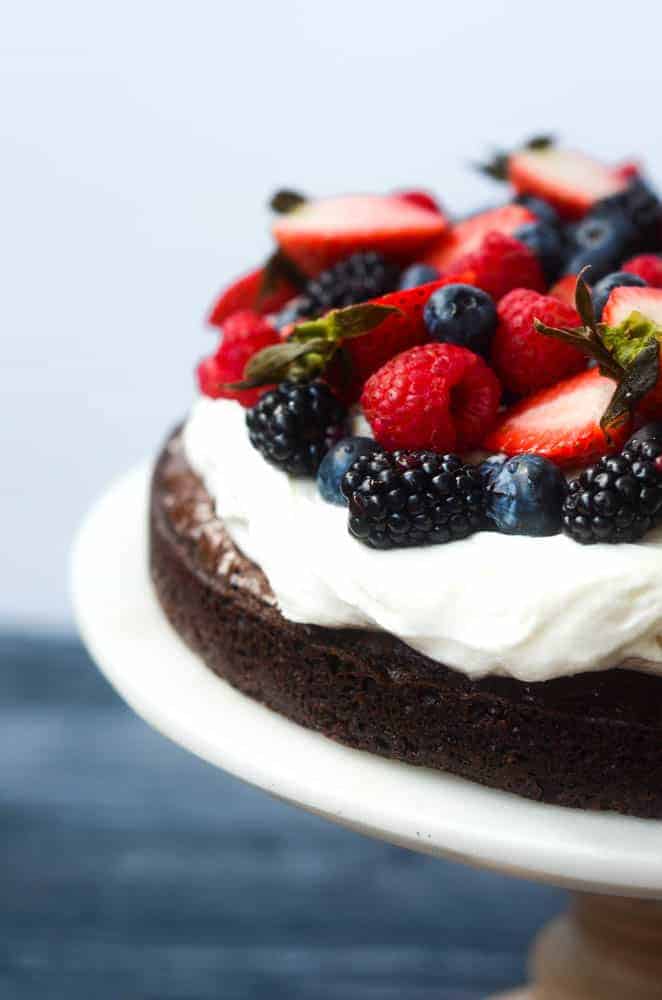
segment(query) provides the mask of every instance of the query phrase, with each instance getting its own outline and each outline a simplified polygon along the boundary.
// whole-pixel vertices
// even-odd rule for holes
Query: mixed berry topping
[[[233,399],[245,407],[250,444],[288,475],[315,477],[321,499],[349,507],[349,530],[356,539],[376,549],[444,543],[484,530],[539,537],[564,532],[579,543],[635,542],[662,522],[662,367],[662,203],[634,163],[609,166],[539,135],[514,151],[500,151],[481,170],[510,187],[503,204],[454,221],[428,191],[414,188],[399,192],[314,199],[286,189],[272,198],[274,250],[268,260],[223,290],[208,319],[222,333],[216,349],[198,364],[198,383],[204,396]],[[372,436],[349,436],[349,417],[363,414]]]

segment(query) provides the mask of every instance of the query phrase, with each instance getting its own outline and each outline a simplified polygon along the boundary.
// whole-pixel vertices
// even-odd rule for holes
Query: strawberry
[[[482,358],[461,346],[443,343],[428,343],[410,349],[394,357],[368,379],[361,397],[361,406],[377,441],[389,450],[404,449],[430,449],[441,453],[466,450],[477,446],[495,420],[501,395],[501,388],[497,378]]]
[[[540,455],[560,465],[567,466],[586,465],[601,456],[620,447],[628,436],[630,424],[626,422],[612,432],[610,441],[599,423],[608,406],[616,386],[614,381],[601,375],[597,369],[591,369],[547,388],[525,399],[504,414],[484,440],[484,447],[491,451],[513,455],[526,452]]]
[[[419,256],[442,235],[447,227],[446,218],[439,212],[433,212],[398,195],[351,195],[312,201],[302,201],[277,220],[273,227],[273,235],[284,253],[305,272],[313,275],[352,253],[363,250],[376,250],[397,261],[407,262]]]
[[[580,371],[587,364],[584,355],[574,346],[541,334],[534,328],[534,318],[551,327],[579,327],[581,320],[575,309],[551,297],[526,289],[514,289],[502,299],[497,306],[498,324],[492,345],[492,365],[506,388],[520,395],[536,391],[552,384],[562,378]]]
[[[621,287],[612,290],[603,311],[602,320],[608,328],[603,337],[616,356],[628,361],[628,332],[619,337],[617,328],[623,328],[630,320],[634,325],[632,333],[637,340],[635,350],[640,349],[651,339],[656,340],[658,344],[662,343],[662,289],[647,287]],[[659,346],[658,348],[658,374],[656,382],[637,402],[637,411],[648,419],[662,419],[662,374],[659,363]],[[621,356],[620,350],[626,352]],[[643,324],[636,321],[643,320]]]
[[[459,259],[478,249],[488,233],[496,232],[509,235],[525,224],[536,221],[536,215],[524,206],[517,204],[510,204],[472,216],[454,225],[426,254],[424,261],[441,270],[447,269]]]
[[[547,293],[549,297],[555,298],[574,309],[575,299],[575,292],[577,279],[577,275],[569,274],[561,278],[551,287]]]
[[[627,186],[629,179],[621,170],[610,168],[582,153],[558,148],[552,145],[545,145],[540,148],[528,148],[517,151],[509,155],[507,163],[507,177],[517,192],[542,198],[552,204],[564,219],[582,218],[594,203],[619,192]]]
[[[635,311],[640,313],[648,319],[662,327],[662,290],[656,288],[619,286],[612,290],[603,311],[602,320],[608,327],[615,327],[620,325]]]
[[[241,310],[234,313],[225,320],[222,327],[222,339],[215,353],[203,359],[199,364],[197,370],[198,383],[201,393],[212,398],[224,398],[237,400],[245,407],[251,407],[266,389],[266,387],[241,390],[225,388],[225,384],[238,382],[242,379],[247,362],[256,353],[279,342],[278,332],[265,319],[250,310]]]
[[[530,288],[541,292],[547,286],[541,265],[533,251],[523,243],[507,234],[492,232],[485,236],[477,249],[455,260],[445,272],[445,276],[458,281],[458,274],[469,271],[474,273],[474,284],[488,293],[497,302],[514,288]]]
[[[221,293],[210,311],[207,322],[211,325],[220,327],[228,317],[239,310],[250,309],[260,314],[265,315],[277,311],[296,294],[296,289],[287,282],[281,282],[275,290],[264,295],[261,294],[265,276],[265,269],[260,267],[238,278]]]
[[[630,259],[621,265],[620,270],[640,276],[651,287],[658,289],[662,289],[662,257],[656,254],[641,254]]]
[[[638,161],[626,161],[617,165],[613,170],[615,176],[629,183],[636,178],[640,177],[642,172],[641,165]]]
[[[410,203],[437,213],[441,213],[441,208],[437,200],[432,194],[425,190],[419,189],[406,190],[395,192],[396,196]]]

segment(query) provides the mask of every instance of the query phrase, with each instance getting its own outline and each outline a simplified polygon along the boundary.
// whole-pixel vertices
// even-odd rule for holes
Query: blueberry
[[[507,460],[506,454],[494,454],[479,464],[478,471],[481,477],[486,488],[501,470],[504,464]]]
[[[634,177],[625,189],[596,203],[591,210],[591,215],[597,217],[621,217],[632,227],[633,233],[631,244],[628,248],[628,255],[659,250],[662,245],[662,204],[656,194],[641,177]]]
[[[624,449],[627,449],[632,443],[650,442],[662,444],[662,422],[658,421],[646,424],[634,433],[629,439]]]
[[[522,454],[507,460],[486,485],[488,516],[502,533],[535,536],[553,535],[561,531],[561,511],[566,492],[566,482],[558,467],[544,457],[528,454]]]
[[[514,231],[513,236],[518,240],[528,246],[539,259],[547,282],[551,285],[558,277],[562,263],[562,241],[557,228],[542,221],[525,224]]]
[[[592,291],[593,304],[596,320],[600,321],[606,303],[610,293],[615,287],[630,286],[646,286],[647,282],[639,276],[628,272],[617,271],[606,276],[596,283]]]
[[[592,285],[614,270],[625,257],[632,243],[633,229],[628,219],[620,213],[605,215],[590,213],[583,220],[567,228],[568,249],[564,267],[564,274],[576,274],[584,267],[589,265],[591,269],[586,278]]]
[[[557,212],[552,205],[542,199],[527,195],[519,195],[514,200],[515,203],[520,204],[529,209],[542,222],[555,227],[559,226],[560,220]]]
[[[497,323],[496,307],[490,296],[482,290],[473,286],[464,284],[452,284],[443,287],[432,293],[424,308],[424,320],[429,333],[434,340],[461,345],[483,356],[488,354]]]
[[[398,287],[399,290],[406,290],[435,280],[440,277],[440,273],[438,269],[430,265],[418,263],[410,266],[403,272],[399,280]]]
[[[352,436],[343,438],[327,452],[320,465],[317,475],[317,485],[319,493],[325,501],[339,505],[346,505],[347,501],[341,491],[341,480],[350,467],[360,456],[383,451],[382,447],[372,438],[360,436]]]

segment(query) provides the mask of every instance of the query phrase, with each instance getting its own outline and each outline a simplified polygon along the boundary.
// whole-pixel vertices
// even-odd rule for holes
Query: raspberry
[[[267,388],[263,386],[255,389],[237,390],[223,388],[224,384],[237,382],[242,379],[247,362],[253,355],[264,348],[280,342],[278,332],[262,317],[250,310],[240,310],[228,317],[222,325],[222,338],[219,346],[215,353],[203,359],[199,364],[197,370],[198,383],[201,393],[212,398],[225,398],[237,400],[246,408],[254,405]]]
[[[492,364],[505,388],[517,394],[524,395],[551,385],[564,378],[579,372],[586,365],[586,359],[575,347],[535,331],[533,323],[534,317],[552,327],[576,327],[581,325],[580,317],[573,308],[550,296],[541,295],[534,291],[519,288],[512,291],[502,299],[497,308],[499,321],[492,346]]]
[[[378,442],[388,449],[421,449],[439,452],[462,451],[477,446],[494,424],[502,391],[498,379],[482,358],[462,346],[443,343],[429,343],[408,350],[394,357],[367,380],[361,399],[361,406]]]
[[[641,277],[650,287],[662,289],[662,258],[656,254],[643,254],[634,257],[627,261],[621,266],[621,270]]]
[[[523,243],[511,236],[497,232],[491,232],[484,237],[478,249],[461,257],[451,265],[445,276],[455,275],[463,271],[474,271],[473,284],[483,289],[497,302],[514,288],[530,288],[541,292],[547,287],[541,265],[533,252]]]

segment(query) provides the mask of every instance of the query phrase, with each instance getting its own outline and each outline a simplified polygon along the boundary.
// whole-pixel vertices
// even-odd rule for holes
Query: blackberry
[[[335,308],[340,308],[360,303],[380,296],[396,289],[399,276],[399,269],[377,252],[368,251],[354,254],[308,281],[302,292],[287,308],[289,323],[306,318],[315,318]]]
[[[635,542],[662,521],[662,441],[640,439],[632,438],[620,454],[603,458],[569,482],[567,496],[562,509],[563,531],[581,544]]]
[[[460,458],[453,454],[442,455],[426,451],[412,452],[399,451],[391,453],[386,452],[360,456],[343,477],[342,491],[349,501],[349,532],[356,538],[368,546],[379,549],[444,543],[463,538],[486,527],[484,488],[481,475],[476,467],[464,464]]]
[[[246,411],[246,422],[251,443],[266,460],[294,476],[314,476],[325,454],[344,434],[344,422],[347,414],[346,409],[337,399],[326,384],[321,382],[307,383],[283,382],[274,389],[264,393],[255,405]]]

